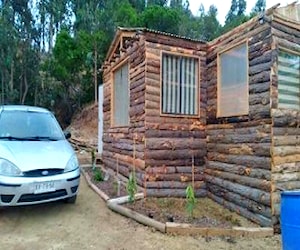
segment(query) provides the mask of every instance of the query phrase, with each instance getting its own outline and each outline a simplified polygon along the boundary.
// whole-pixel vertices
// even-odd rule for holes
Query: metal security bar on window
[[[113,125],[116,126],[128,126],[129,124],[129,93],[128,72],[128,64],[125,64],[114,72],[114,85],[113,83],[114,88],[113,93],[114,95],[113,100],[114,104],[113,113]]]
[[[280,50],[278,60],[278,78],[279,82],[278,87],[278,98],[279,108],[300,109],[300,55],[293,54],[282,50]]]
[[[198,75],[198,59],[194,58],[187,57],[168,54],[163,54],[162,59],[162,101],[161,99],[162,107],[162,113],[167,114],[190,115],[198,115],[197,102],[198,98],[197,97],[198,93],[197,89]]]

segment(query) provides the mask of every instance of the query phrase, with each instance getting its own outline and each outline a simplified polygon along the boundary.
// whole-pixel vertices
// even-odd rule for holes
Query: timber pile
[[[69,141],[75,150],[82,150],[90,152],[95,151],[96,151],[97,147],[97,145],[92,145],[84,141],[73,138],[70,138]]]
[[[270,90],[271,68],[273,57],[271,46],[271,26],[267,23],[261,25],[255,18],[241,26],[213,41],[209,45],[207,60],[208,65],[207,112],[207,160],[205,175],[208,196],[226,207],[239,213],[263,226],[272,226],[271,195],[271,158],[270,149],[272,140],[271,135],[272,124],[270,113]],[[217,118],[217,57],[218,53],[247,40],[248,38],[249,80],[249,115],[245,116],[226,118]]]

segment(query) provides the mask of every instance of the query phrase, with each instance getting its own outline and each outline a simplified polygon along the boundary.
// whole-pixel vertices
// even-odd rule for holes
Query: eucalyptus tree
[[[152,5],[165,6],[167,5],[168,0],[146,0],[146,5],[147,7]]]
[[[129,0],[129,2],[134,9],[137,9],[135,10],[139,13],[143,12],[146,6],[146,0]]]
[[[257,14],[265,11],[266,7],[266,0],[257,0],[254,7],[253,8],[251,12],[251,16],[253,16],[257,15]]]
[[[232,0],[230,9],[227,15],[226,16],[225,24],[222,31],[224,33],[238,26],[244,22],[248,20],[249,20],[249,15],[248,17],[245,13],[247,4],[245,0]]]
[[[63,28],[67,28],[66,27],[70,28],[72,24],[72,17],[71,2],[68,0],[36,0],[37,9],[39,18],[39,25],[41,40],[41,48],[42,52],[48,51],[51,52],[53,48],[55,38],[63,26]]]
[[[165,7],[157,5],[155,5],[147,7],[140,17],[140,21],[142,26],[160,31],[178,34],[179,27],[180,23],[180,15],[177,9],[173,9],[169,7]]]
[[[112,41],[115,31],[118,26],[132,27],[137,25],[138,21],[137,11],[133,6],[131,1],[125,0],[95,1],[92,0],[88,1],[82,1],[78,0],[73,2],[73,11],[75,16],[74,31],[76,37],[80,32],[82,38],[84,33],[90,39],[86,39],[87,43],[86,45],[89,49],[86,54],[85,67],[86,77],[92,77],[94,84],[94,99],[97,103],[97,96],[98,84],[100,76],[98,69],[103,61],[107,50],[111,41]],[[136,4],[141,4],[141,2],[135,1]],[[82,87],[86,88],[86,83]]]
[[[14,93],[15,95],[14,88],[15,69],[16,49],[16,43],[17,33],[13,25],[2,15],[0,17],[0,65],[1,85],[0,90],[1,88],[0,103],[8,102],[8,100],[13,99]]]
[[[204,15],[203,20],[203,36],[204,40],[210,41],[219,36],[220,35],[222,26],[220,24],[217,18],[218,11],[216,6],[215,5],[211,5],[209,8],[208,12]]]
[[[39,39],[35,24],[35,20],[32,14],[31,9],[33,1],[21,0],[17,1],[9,0],[1,1],[0,22],[0,35],[1,79],[1,102],[10,103],[23,103],[32,101],[30,98],[27,100],[29,89],[36,84],[36,77],[38,74],[38,69],[35,65],[39,65],[38,49],[37,45]]]

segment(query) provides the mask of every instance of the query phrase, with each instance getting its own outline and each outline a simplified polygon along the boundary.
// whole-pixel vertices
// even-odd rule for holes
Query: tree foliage
[[[161,31],[173,33],[177,33],[180,19],[178,10],[167,7],[165,7],[158,5],[154,5],[147,8],[146,9],[141,16],[141,25],[145,27]]]
[[[244,0],[232,0],[230,9],[226,17],[225,26],[224,24],[223,30],[222,32],[224,33],[232,29],[249,20],[249,15],[248,17],[245,13],[246,9],[246,1]]]
[[[213,5],[206,11],[202,5],[199,6],[199,14],[193,15],[191,11],[188,0],[48,0],[0,0],[0,104],[7,103],[19,104],[18,103],[38,105],[48,107],[58,114],[61,122],[66,125],[70,122],[72,115],[84,105],[96,99],[95,90],[102,80],[99,70],[118,26],[127,27],[144,27],[198,39],[211,40],[249,19],[245,12],[246,0],[232,0],[224,27],[220,24],[217,18],[218,9]],[[252,17],[265,9],[265,0],[258,0],[250,13]]]
[[[256,15],[260,13],[265,11],[266,7],[266,0],[257,0],[255,5],[252,10],[250,15],[251,17]]]

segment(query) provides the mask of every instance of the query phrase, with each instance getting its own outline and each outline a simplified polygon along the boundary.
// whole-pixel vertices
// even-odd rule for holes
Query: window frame
[[[300,51],[296,50],[292,50],[284,47],[282,46],[278,46],[277,63],[277,79],[278,83],[277,88],[277,108],[280,109],[285,110],[289,110],[300,111],[300,105],[298,109],[296,109],[285,107],[280,107],[279,98],[279,83],[280,85],[279,76],[279,52],[282,51],[286,53],[287,53],[298,56],[300,61]],[[299,103],[300,101],[300,90],[299,92]]]
[[[249,98],[249,39],[245,39],[228,47],[222,50],[217,53],[217,104],[216,118],[228,118],[242,116],[248,116],[249,114],[250,107]],[[247,53],[246,54],[247,60],[246,74],[247,104],[247,111],[244,113],[239,113],[232,115],[229,116],[220,114],[220,106],[221,76],[221,55],[234,49],[243,45],[244,44],[245,44]]]
[[[121,61],[111,69],[111,74],[110,78],[111,82],[111,106],[111,118],[110,120],[111,124],[111,128],[126,128],[130,126],[130,113],[129,115],[130,109],[130,69],[129,56]],[[115,115],[115,100],[114,96],[115,84],[114,78],[116,70],[117,71],[125,65],[127,64],[128,66],[128,98],[129,101],[128,106],[128,124],[126,125],[119,125],[115,124],[114,113]]]
[[[177,52],[165,50],[161,50],[160,53],[160,116],[163,117],[186,118],[184,117],[191,118],[200,118],[200,86],[201,78],[200,69],[201,71],[200,64],[200,57],[192,54],[188,54]],[[163,69],[162,65],[163,61],[163,56],[164,54],[179,57],[183,57],[196,59],[198,63],[196,78],[197,78],[196,83],[196,91],[195,100],[196,106],[195,104],[196,111],[194,115],[190,114],[178,114],[164,113],[163,111],[162,102],[163,94],[162,96],[163,82]]]

